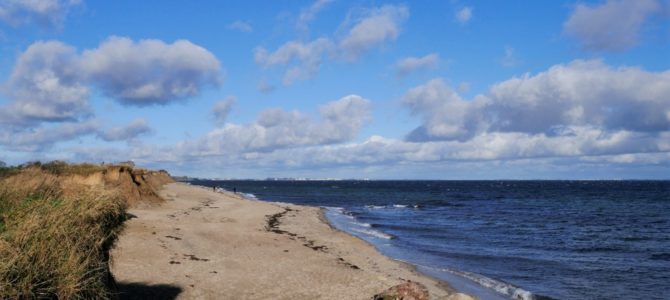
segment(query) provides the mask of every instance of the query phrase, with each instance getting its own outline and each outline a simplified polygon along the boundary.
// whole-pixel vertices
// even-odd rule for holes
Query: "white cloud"
[[[239,20],[237,20],[227,25],[227,29],[236,30],[241,32],[248,33],[253,32],[253,28],[251,24],[248,22],[243,21]]]
[[[401,31],[400,25],[409,17],[409,10],[406,6],[400,5],[384,5],[384,6],[370,10],[366,15],[359,19],[356,23],[339,42],[339,49],[345,52],[344,56],[351,60],[356,60],[373,48],[388,42],[396,40]]]
[[[511,79],[494,85],[488,93],[489,102],[485,110],[494,129],[506,131],[521,131],[530,132],[547,131],[558,126],[593,126],[611,130],[660,131],[670,129],[670,119],[668,115],[670,108],[670,71],[658,72],[650,72],[634,67],[625,67],[613,68],[598,60],[577,60],[565,65],[555,65],[548,70],[537,75]],[[494,114],[498,120],[492,119]]]
[[[75,49],[59,41],[35,42],[23,53],[19,57],[8,81],[4,86],[5,94],[14,101],[0,111],[0,119],[7,123],[23,124],[45,121],[63,121],[77,119],[90,112],[88,103],[89,89],[82,81],[81,74],[78,68],[78,57]]]
[[[255,48],[254,53],[255,63],[265,67],[277,66],[288,66],[284,73],[282,81],[284,85],[290,85],[296,80],[300,79],[302,80],[311,78],[319,69],[324,55],[332,49],[332,42],[325,38],[320,38],[306,43],[299,41],[290,41],[281,46],[275,52],[270,52],[264,48]]]
[[[100,138],[107,141],[127,139],[149,132],[150,128],[140,119],[125,127],[115,128],[108,131],[93,132],[98,123],[87,121],[93,114],[89,106],[90,85],[102,86],[102,91],[125,104],[139,105],[168,102],[197,94],[204,84],[218,84],[219,62],[209,52],[187,41],[178,41],[169,45],[156,40],[144,40],[136,43],[124,38],[111,38],[98,48],[78,54],[75,48],[58,41],[35,42],[18,57],[9,79],[2,86],[3,94],[9,99],[8,103],[0,107],[0,143],[6,147],[34,151],[47,148],[60,139],[64,140],[73,139],[78,135],[97,133]],[[58,125],[48,123],[64,123]]]
[[[239,168],[252,166],[266,170],[313,170],[351,167],[356,175],[368,166],[392,166],[398,170],[436,166],[438,171],[469,163],[483,164],[479,168],[491,168],[494,164],[517,161],[519,165],[543,165],[550,170],[564,165],[608,163],[627,164],[637,163],[660,166],[670,151],[670,102],[667,97],[670,93],[670,72],[650,72],[634,67],[613,68],[597,60],[585,61],[577,60],[565,65],[556,65],[543,72],[510,79],[494,85],[487,92],[469,100],[462,98],[441,79],[435,79],[408,91],[402,100],[414,114],[422,117],[423,125],[405,140],[373,136],[362,142],[353,142],[368,116],[368,102],[357,96],[348,96],[320,108],[320,120],[315,120],[301,113],[272,109],[262,112],[254,123],[244,125],[228,124],[195,141],[182,143],[177,148],[162,154],[162,159],[175,162],[186,161],[206,165],[208,161],[218,161],[222,164]],[[224,156],[225,162],[209,158]],[[408,177],[397,172],[396,177]]]
[[[417,70],[424,69],[436,68],[440,61],[439,55],[436,53],[432,53],[421,57],[407,57],[396,62],[395,65],[396,72],[399,77],[404,77],[413,72]]]
[[[578,39],[584,48],[592,50],[609,50],[618,51],[627,49],[633,47],[638,41],[638,35],[645,21],[652,15],[661,11],[663,6],[656,0],[608,0],[607,2],[597,5],[578,4],[568,19],[564,24],[564,32]]]
[[[237,100],[237,97],[233,96],[228,96],[223,99],[215,103],[211,110],[216,122],[220,124],[224,124],[229,114],[232,109],[232,107]]]
[[[492,86],[488,92],[469,101],[464,100],[438,78],[411,90],[404,96],[404,102],[413,113],[422,117],[424,124],[407,137],[415,141],[467,139],[486,132],[515,132],[556,136],[576,134],[575,128],[594,128],[608,132],[626,131],[637,132],[661,132],[670,129],[670,99],[670,71],[660,72],[650,72],[634,67],[613,68],[597,60],[583,61],[577,60],[565,65],[555,65],[548,70],[533,76],[527,74],[522,77],[507,80]]]
[[[269,152],[278,149],[314,145],[325,145],[344,142],[353,139],[369,117],[369,101],[357,95],[351,95],[329,103],[320,108],[321,120],[315,120],[297,111],[286,111],[279,109],[268,109],[260,113],[256,121],[248,125],[227,124],[210,132],[202,138],[194,142],[187,142],[178,146],[180,152],[190,155],[237,155],[256,152]]]
[[[36,42],[20,55],[3,90],[11,101],[0,112],[3,122],[16,124],[49,121],[53,122],[80,119],[90,113],[88,101],[91,85],[100,86],[105,93],[124,104],[141,105],[162,104],[198,94],[203,86],[220,84],[220,65],[217,59],[206,50],[187,41],[181,40],[169,45],[157,40],[145,40],[135,43],[126,38],[113,37],[102,44],[99,48],[85,51],[81,55],[72,47],[58,41]]]
[[[105,131],[100,131],[97,136],[106,141],[121,141],[130,140],[138,137],[152,132],[152,129],[149,127],[144,119],[136,119],[125,126],[120,127],[116,127]]]
[[[97,48],[83,51],[81,62],[81,70],[93,82],[102,88],[103,92],[125,104],[138,105],[166,104],[172,101],[198,95],[203,86],[220,84],[220,64],[214,55],[205,49],[186,40],[178,40],[170,45],[160,40],[148,39],[135,42],[127,38],[119,37],[111,37]]]
[[[264,155],[258,159],[264,160],[263,164],[280,166],[291,160],[294,166],[310,167],[336,165],[353,165],[359,167],[367,165],[434,162],[447,161],[456,162],[554,158],[561,157],[606,156],[630,154],[635,157],[643,155],[670,151],[670,147],[659,142],[661,138],[670,137],[667,133],[659,137],[643,133],[626,132],[606,133],[594,128],[580,128],[579,134],[572,136],[551,137],[543,134],[511,133],[497,133],[483,134],[466,141],[437,141],[418,143],[404,141],[377,136],[373,136],[360,143],[355,143],[281,149]]]
[[[251,177],[288,176],[364,178],[465,178],[517,178],[513,174],[522,170],[520,178],[537,178],[542,177],[538,168],[547,170],[550,178],[562,177],[556,173],[563,169],[564,175],[574,179],[577,171],[604,164],[629,164],[646,165],[656,170],[667,168],[670,149],[670,133],[664,132],[656,135],[642,132],[619,131],[611,134],[595,128],[580,127],[578,134],[565,136],[511,132],[494,132],[479,135],[469,140],[434,141],[418,143],[376,136],[372,136],[364,141],[327,144],[297,144],[271,147],[263,149],[225,147],[219,142],[212,142],[203,137],[198,143],[185,143],[176,148],[163,148],[142,144],[133,144],[131,148],[124,150],[113,148],[74,148],[69,151],[81,159],[88,161],[133,159],[147,165],[193,174],[207,174],[211,176]],[[621,176],[600,171],[597,178]],[[269,123],[287,122],[280,118]],[[623,177],[636,177],[625,172]],[[612,167],[605,167],[604,171],[612,171]]]
[[[473,11],[472,7],[464,7],[458,11],[455,15],[455,17],[456,21],[462,24],[465,24],[469,22],[472,17],[472,11]]]
[[[256,64],[265,67],[279,66],[283,69],[282,74],[282,85],[289,86],[299,80],[305,80],[313,78],[320,68],[325,56],[344,58],[353,62],[373,48],[395,40],[400,33],[400,24],[410,15],[407,7],[400,5],[386,5],[368,10],[354,22],[353,26],[348,27],[348,21],[341,26],[348,31],[335,43],[329,38],[323,37],[310,41],[302,41],[298,40],[288,41],[272,52],[263,47],[258,47],[253,51]],[[298,27],[306,30],[308,22],[322,9],[332,1],[317,0],[310,8],[303,10],[298,20]],[[270,87],[266,84],[259,84],[259,91],[269,91],[265,87]]]
[[[78,0],[4,0],[0,2],[0,21],[7,23],[13,26],[18,26],[30,23],[36,23],[42,27],[60,26],[69,10],[82,2]]]
[[[315,18],[318,13],[335,0],[317,0],[310,6],[302,10],[299,15],[296,25],[297,29],[303,31],[307,31],[309,23]]]
[[[423,85],[410,89],[403,97],[403,104],[410,108],[411,114],[420,116],[423,120],[423,125],[411,133],[408,137],[409,140],[416,141],[436,139],[466,139],[471,137],[474,130],[470,115],[471,107],[473,104],[464,100],[441,79],[433,79]]]
[[[409,90],[403,98],[403,103],[422,120],[422,125],[404,140],[372,136],[361,142],[354,141],[369,116],[369,102],[359,96],[351,95],[320,107],[320,118],[316,119],[299,112],[270,109],[261,112],[256,120],[249,124],[226,124],[195,140],[188,140],[170,148],[158,148],[148,145],[130,145],[129,151],[120,154],[148,162],[178,165],[186,164],[212,168],[212,164],[237,170],[251,168],[261,173],[274,170],[287,177],[287,172],[330,170],[351,168],[350,176],[363,177],[361,172],[369,167],[381,170],[396,170],[394,174],[382,171],[376,176],[411,177],[401,171],[435,169],[428,175],[434,178],[455,167],[467,171],[466,164],[476,164],[479,169],[506,167],[517,170],[521,164],[526,166],[531,177],[535,166],[542,165],[545,169],[575,171],[574,166],[587,167],[599,164],[644,164],[655,170],[667,164],[670,142],[670,71],[650,72],[634,67],[614,68],[596,60],[586,61],[577,60],[565,65],[557,65],[537,74],[513,78],[494,85],[486,92],[470,100],[462,98],[440,78]],[[109,157],[111,151],[103,151]]]
[[[48,149],[56,143],[60,143],[66,141],[76,139],[82,136],[97,133],[99,126],[98,121],[75,122],[68,122],[56,125],[48,126],[42,126],[35,128],[23,128],[16,130],[11,130],[7,128],[0,129],[0,144],[6,149],[17,151],[40,151]]]

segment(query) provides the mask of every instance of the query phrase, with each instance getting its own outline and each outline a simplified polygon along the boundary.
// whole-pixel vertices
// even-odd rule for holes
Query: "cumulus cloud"
[[[458,11],[455,15],[455,17],[456,21],[462,24],[465,24],[469,22],[472,17],[472,11],[473,11],[472,7],[464,7]]]
[[[592,128],[581,128],[581,133],[571,136],[551,137],[543,134],[537,135],[524,133],[500,132],[479,135],[472,139],[464,141],[435,141],[420,143],[411,142],[377,136],[373,136],[360,143],[355,143],[280,149],[257,158],[263,160],[266,165],[284,165],[286,161],[290,161],[293,167],[298,166],[308,167],[340,165],[358,166],[402,163],[407,164],[414,163],[480,161],[531,159],[590,156],[590,157],[623,155],[627,153],[634,157],[649,154],[661,153],[670,151],[670,146],[661,142],[661,138],[669,138],[670,134],[665,133],[660,136],[625,131],[613,133],[608,133]]]
[[[640,30],[647,19],[654,14],[662,11],[662,5],[656,0],[609,0],[604,3],[595,5],[578,4],[566,22],[563,27],[565,33],[578,39],[584,48],[592,50],[601,50],[618,51],[627,49],[632,47],[637,43]]]
[[[668,98],[670,91],[670,71],[651,72],[635,67],[625,67],[613,68],[598,60],[577,60],[565,65],[557,65],[534,76],[527,75],[502,82],[493,86],[489,92],[488,115],[495,115],[497,120],[491,120],[494,129],[506,131],[521,131],[532,132],[547,131],[558,126],[581,125],[594,126],[611,130],[652,131],[667,130],[670,126],[670,102]]]
[[[318,13],[335,0],[317,0],[309,7],[302,10],[299,15],[296,25],[297,29],[303,31],[307,31],[309,23],[315,18]]]
[[[81,70],[88,78],[102,89],[104,93],[128,105],[139,105],[166,104],[172,101],[198,95],[203,86],[215,86],[220,84],[220,64],[214,55],[205,49],[186,40],[178,40],[171,44],[158,40],[148,39],[135,42],[127,38],[119,37],[111,37],[95,49],[84,51],[81,58]]]
[[[398,77],[404,77],[413,72],[418,70],[425,69],[436,68],[440,61],[439,55],[436,53],[432,53],[421,57],[409,57],[399,60],[395,64],[396,73]]]
[[[98,137],[106,141],[121,141],[130,140],[135,138],[152,132],[152,129],[149,127],[144,119],[137,119],[125,126],[112,128],[108,130],[99,132]]]
[[[337,101],[321,108],[321,120],[316,121],[300,113],[277,110],[268,110],[262,113],[256,122],[246,125],[230,125],[211,132],[205,137],[186,147],[179,148],[178,158],[189,154],[191,159],[211,155],[226,155],[232,164],[295,169],[350,166],[359,170],[364,166],[400,165],[447,163],[514,161],[525,160],[530,163],[547,162],[549,168],[556,167],[552,160],[569,160],[573,166],[584,159],[590,162],[642,163],[657,164],[670,150],[670,102],[667,97],[670,93],[670,71],[650,72],[634,67],[611,67],[598,60],[577,60],[567,64],[554,66],[543,72],[512,78],[494,85],[486,92],[471,99],[464,99],[442,79],[435,79],[409,90],[403,97],[403,104],[422,120],[422,125],[407,136],[405,140],[373,136],[362,142],[353,142],[353,138],[364,122],[364,114],[351,114],[351,105],[359,102]],[[322,132],[332,132],[325,137]]]
[[[299,112],[271,109],[261,112],[256,121],[249,124],[227,124],[210,132],[201,138],[181,143],[174,148],[160,149],[146,145],[132,145],[130,150],[119,155],[129,155],[135,159],[179,165],[186,161],[190,164],[212,169],[212,163],[217,164],[217,176],[221,167],[264,170],[251,176],[265,176],[267,170],[275,170],[284,176],[293,172],[327,169],[330,177],[336,170],[349,170],[348,176],[363,177],[368,168],[383,170],[373,174],[379,177],[409,177],[407,170],[429,171],[427,177],[440,177],[456,167],[468,172],[467,164],[475,164],[477,170],[504,169],[500,176],[511,176],[506,171],[526,166],[525,176],[537,176],[538,164],[556,174],[557,168],[571,173],[580,168],[589,169],[595,165],[628,164],[644,165],[656,171],[666,166],[670,151],[670,129],[669,72],[651,72],[633,67],[611,67],[598,60],[583,61],[579,60],[563,65],[557,65],[535,75],[528,74],[495,84],[487,92],[470,99],[464,99],[443,80],[435,79],[408,91],[402,101],[422,120],[423,125],[405,140],[372,135],[362,142],[356,142],[355,137],[369,117],[369,102],[359,96],[351,95],[320,107],[320,118],[316,119]],[[225,160],[210,159],[223,155]],[[80,150],[87,156],[93,152]],[[108,156],[111,151],[99,151]]]
[[[227,117],[232,109],[232,107],[237,100],[237,97],[233,96],[229,96],[215,103],[211,110],[216,122],[220,124],[225,123]]]
[[[268,152],[278,149],[314,145],[325,145],[344,142],[353,139],[369,117],[369,101],[357,95],[351,95],[326,104],[319,109],[321,120],[315,120],[304,114],[296,111],[286,111],[279,109],[268,109],[260,113],[256,121],[250,124],[242,125],[229,123],[210,132],[204,137],[195,142],[188,142],[177,146],[184,153],[204,155],[224,155],[260,152]]]
[[[91,86],[100,86],[104,93],[125,104],[143,105],[168,102],[197,94],[204,85],[218,84],[219,62],[209,52],[187,41],[178,41],[170,45],[156,40],[144,40],[136,43],[124,38],[111,38],[98,48],[78,53],[75,48],[58,41],[41,41],[33,43],[18,58],[9,78],[2,86],[2,92],[9,99],[8,103],[0,107],[0,135],[3,139],[0,143],[11,148],[33,150],[43,149],[60,140],[72,139],[77,135],[89,135],[97,125],[89,119],[93,114],[90,108],[89,99]],[[107,141],[128,139],[151,131],[143,120],[137,120],[128,126],[97,133],[100,138]],[[62,127],[52,123],[63,123]],[[32,139],[34,146],[29,146]]]
[[[417,115],[421,117],[423,121],[423,125],[409,134],[408,139],[412,141],[417,141],[433,139],[463,139],[470,138],[477,124],[472,121],[474,118],[470,116],[473,104],[467,102],[454,91],[441,79],[433,79],[423,85],[410,89],[403,97],[402,103],[408,107],[413,115]]]
[[[361,142],[346,141],[342,143],[324,144],[306,144],[267,148],[262,152],[256,149],[228,147],[202,139],[197,143],[183,144],[176,148],[160,148],[152,145],[134,144],[126,151],[115,148],[74,148],[70,151],[85,160],[107,160],[117,156],[121,160],[130,158],[150,165],[171,166],[176,170],[191,168],[189,172],[213,172],[213,176],[222,176],[222,170],[234,170],[225,176],[242,177],[272,176],[270,172],[275,172],[280,176],[296,176],[293,174],[322,174],[317,176],[337,177],[338,171],[349,170],[344,177],[408,178],[412,177],[443,178],[455,168],[461,169],[452,175],[462,179],[463,173],[480,172],[472,178],[489,177],[496,170],[500,170],[499,176],[509,178],[511,170],[518,171],[521,166],[527,166],[526,177],[538,178],[538,168],[546,167],[554,177],[557,169],[564,168],[574,178],[574,171],[582,168],[604,163],[650,165],[657,169],[667,168],[670,149],[670,133],[666,132],[655,134],[628,131],[608,132],[595,128],[580,127],[575,135],[554,136],[515,132],[493,132],[479,135],[469,140],[430,141],[419,143],[377,136],[372,136]],[[420,177],[412,171],[425,172]],[[239,173],[246,170],[257,170],[250,173]],[[372,169],[382,171],[365,174]],[[211,157],[224,156],[223,160]]]
[[[295,40],[287,42],[280,46],[274,52],[262,47],[258,47],[253,51],[256,64],[266,68],[277,66],[282,68],[282,85],[287,86],[299,80],[311,79],[319,70],[326,56],[340,58],[355,62],[364,54],[374,48],[396,39],[400,33],[400,25],[409,15],[409,11],[405,5],[385,5],[380,7],[366,10],[364,14],[352,22],[347,21],[341,26],[347,32],[338,39],[323,37],[308,41]],[[301,12],[296,25],[306,31],[308,22],[312,20],[316,14],[331,2],[331,0],[317,0],[313,5]],[[262,89],[259,83],[259,90],[263,91],[268,89]]]
[[[253,28],[249,22],[241,21],[242,20],[237,20],[227,25],[227,29],[236,30],[241,32],[248,33],[253,32]]]
[[[260,47],[254,50],[254,57],[257,64],[265,67],[278,66],[286,66],[287,68],[284,73],[282,81],[284,85],[291,85],[295,80],[311,78],[320,68],[323,56],[333,48],[331,40],[324,38],[319,38],[310,42],[292,41],[286,43],[281,46],[274,52],[270,52],[264,48]]]
[[[66,15],[71,8],[80,4],[81,0],[33,0],[29,1],[21,0],[5,0],[0,3],[0,21],[4,22],[13,26],[18,26],[30,23],[35,23],[43,27],[58,26],[62,23]]]
[[[471,101],[464,100],[439,78],[411,90],[404,96],[403,102],[415,114],[421,116],[424,123],[407,137],[411,141],[452,140],[466,140],[485,132],[515,132],[556,136],[576,134],[575,128],[593,128],[605,131],[656,132],[667,131],[670,126],[670,102],[668,98],[670,91],[670,71],[652,72],[633,67],[613,68],[598,60],[577,60],[565,65],[556,65],[545,71],[533,76],[528,74],[493,85],[487,93],[477,96]]]
[[[77,119],[83,115],[89,113],[88,99],[89,95],[89,89],[82,80],[80,71],[78,67],[78,57],[75,49],[58,41],[35,42],[23,53],[19,56],[9,79],[4,86],[5,94],[14,101],[0,110],[0,119],[7,123],[23,124],[47,121],[63,121]]]
[[[126,38],[112,37],[95,49],[87,50],[80,54],[72,47],[57,41],[36,42],[20,55],[9,79],[4,85],[4,92],[12,102],[2,109],[2,121],[16,123],[51,121],[61,121],[77,119],[89,112],[88,102],[90,85],[100,86],[104,93],[126,104],[136,105],[165,104],[169,102],[198,94],[203,86],[220,84],[220,65],[217,59],[207,50],[184,40],[180,40],[170,45],[158,40],[142,40],[136,43]]]
[[[393,41],[398,37],[401,31],[401,25],[409,16],[409,10],[406,6],[400,5],[386,5],[371,10],[357,21],[348,31],[344,37],[339,42],[339,49],[345,53],[345,57],[351,60],[356,60],[373,48],[388,42]]]
[[[76,139],[82,136],[96,133],[99,129],[99,125],[97,121],[85,121],[83,122],[69,122],[48,126],[42,126],[35,128],[24,128],[11,130],[7,128],[0,129],[0,144],[6,149],[17,151],[39,151],[47,149],[57,143]]]

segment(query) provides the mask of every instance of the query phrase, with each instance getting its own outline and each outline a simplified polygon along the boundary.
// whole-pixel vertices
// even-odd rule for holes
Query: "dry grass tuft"
[[[64,165],[57,163],[25,166],[12,174],[0,179],[0,298],[51,298],[74,299],[108,298],[112,296],[109,286],[112,281],[108,266],[108,252],[121,228],[125,219],[126,201],[115,191],[99,186],[92,187],[80,186],[67,194],[63,193],[61,174],[92,174],[98,165]]]
[[[44,171],[54,175],[79,175],[86,176],[98,172],[104,171],[107,167],[99,165],[87,163],[75,164],[69,164],[65,162],[56,160],[44,164],[38,161],[28,163],[22,166],[23,169],[32,168],[38,168]]]

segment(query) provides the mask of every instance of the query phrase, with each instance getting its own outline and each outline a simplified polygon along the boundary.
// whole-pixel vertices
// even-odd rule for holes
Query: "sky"
[[[173,175],[212,178],[253,178],[282,177],[381,179],[670,179],[670,0],[528,1],[354,1],[332,0],[286,1],[168,1],[0,0],[0,161],[12,166],[34,160],[106,163],[132,160],[139,166],[170,171]]]

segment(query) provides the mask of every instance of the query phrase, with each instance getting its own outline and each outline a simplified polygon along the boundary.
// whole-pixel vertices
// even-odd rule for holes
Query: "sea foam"
[[[520,288],[508,283],[487,277],[483,275],[474,273],[468,272],[452,269],[444,268],[446,269],[439,269],[442,271],[448,272],[468,279],[484,287],[494,290],[499,293],[508,296],[512,299],[519,300],[537,300],[538,298],[532,293],[526,290]]]
[[[338,207],[323,207],[326,211],[330,221],[338,227],[342,228],[346,231],[356,234],[365,235],[371,237],[389,240],[394,238],[393,236],[382,232],[377,230],[371,229],[371,224],[359,221],[352,215],[347,212],[344,208]]]

